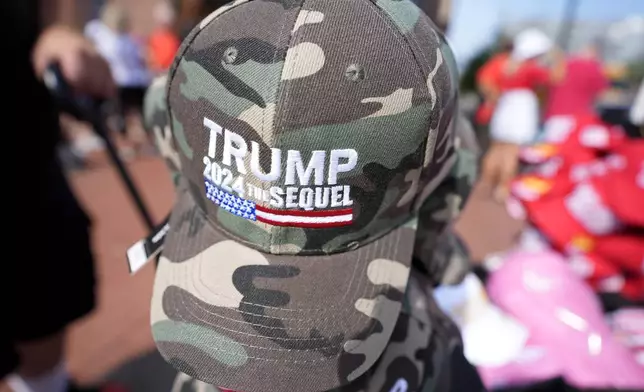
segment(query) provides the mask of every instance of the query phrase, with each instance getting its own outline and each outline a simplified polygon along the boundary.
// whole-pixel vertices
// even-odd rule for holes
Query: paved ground
[[[129,275],[125,260],[125,249],[145,235],[145,230],[116,173],[105,161],[97,167],[86,172],[77,172],[71,175],[72,183],[79,197],[94,220],[94,247],[98,263],[97,270],[100,281],[98,306],[94,314],[79,323],[73,328],[69,343],[69,366],[81,382],[94,381],[123,363],[153,348],[149,328],[149,316],[148,311],[154,269],[150,266],[134,276]],[[150,158],[138,160],[129,166],[133,176],[155,218],[159,220],[168,212],[173,200],[173,189],[161,160]]]
[[[99,290],[99,304],[94,314],[73,327],[69,343],[69,364],[71,370],[80,382],[89,383],[108,377],[119,380],[128,385],[132,391],[167,391],[174,375],[154,351],[148,324],[149,316],[148,312],[154,268],[150,265],[134,276],[129,276],[124,255],[127,247],[144,236],[145,231],[115,171],[104,158],[99,158],[94,169],[70,174],[72,183],[79,197],[95,222],[94,237],[100,283]],[[509,243],[518,226],[507,217],[501,207],[488,199],[485,190],[479,187],[469,202],[458,228],[471,244],[474,255],[479,258],[487,252],[501,250]],[[163,163],[155,158],[141,158],[128,164],[134,179],[156,219],[160,220],[168,212],[174,197],[171,184]]]

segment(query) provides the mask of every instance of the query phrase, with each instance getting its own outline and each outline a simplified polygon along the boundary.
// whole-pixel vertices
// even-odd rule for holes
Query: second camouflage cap
[[[214,12],[192,31],[181,48],[167,81],[167,103],[181,177],[179,192],[156,277],[151,313],[153,337],[161,354],[179,370],[210,384],[238,391],[326,391],[351,383],[370,369],[386,348],[398,319],[409,277],[418,210],[434,189],[447,152],[436,148],[437,141],[449,136],[455,108],[456,89],[451,54],[430,20],[409,0],[238,0]]]

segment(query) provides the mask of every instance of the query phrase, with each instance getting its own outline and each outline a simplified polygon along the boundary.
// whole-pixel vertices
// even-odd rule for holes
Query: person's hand
[[[96,50],[92,44],[81,34],[67,27],[59,26],[50,28],[43,33],[36,44],[33,53],[33,63],[37,76],[42,77],[49,64],[58,63],[66,80],[75,91],[99,98],[108,98],[115,95],[116,89],[108,63]]]
[[[519,167],[519,158],[520,146],[517,144],[497,141],[493,141],[483,160],[481,176],[481,181],[492,189],[493,197],[498,203],[504,203],[510,191],[510,183],[518,173]]]

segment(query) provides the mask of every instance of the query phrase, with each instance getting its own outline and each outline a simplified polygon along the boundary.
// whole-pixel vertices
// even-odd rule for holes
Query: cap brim
[[[387,345],[400,312],[409,274],[415,234],[415,222],[401,226],[375,241],[348,252],[329,255],[279,255],[263,253],[226,234],[208,221],[188,190],[179,189],[179,199],[173,211],[163,254],[158,265],[152,302],[151,318],[153,337],[162,356],[180,371],[210,384],[242,392],[292,390],[330,390],[351,382],[366,372],[378,359]]]

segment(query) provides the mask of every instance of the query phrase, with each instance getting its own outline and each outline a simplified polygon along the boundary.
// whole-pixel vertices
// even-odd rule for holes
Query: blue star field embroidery
[[[255,221],[256,220],[255,203],[224,191],[208,180],[205,180],[206,194],[207,198],[225,210],[233,214],[243,218]]]

